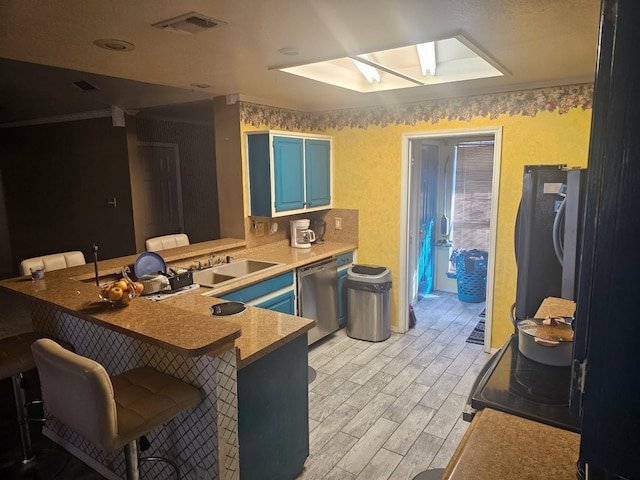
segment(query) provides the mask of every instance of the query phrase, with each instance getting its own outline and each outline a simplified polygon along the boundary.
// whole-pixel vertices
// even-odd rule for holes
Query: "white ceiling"
[[[320,111],[388,103],[414,102],[436,98],[594,81],[600,0],[180,0],[67,0],[60,2],[41,0],[3,0],[0,4],[0,123],[103,108],[113,104],[130,111],[152,106],[195,101],[220,95],[239,94],[243,100],[305,111]],[[509,73],[500,77],[365,94],[335,87],[278,71],[275,67],[319,61],[451,37],[462,33]],[[221,20],[227,24],[187,37],[151,27],[154,23],[193,11]],[[133,43],[136,49],[129,52],[113,52],[94,46],[94,39],[113,38]],[[68,84],[81,78],[99,87],[98,92],[81,92]],[[281,48],[298,48],[298,56],[281,55]],[[195,83],[212,85],[203,90],[190,86]]]

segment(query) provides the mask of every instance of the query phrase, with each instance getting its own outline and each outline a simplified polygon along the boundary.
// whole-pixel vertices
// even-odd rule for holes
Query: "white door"
[[[143,189],[142,193],[144,213],[144,238],[180,232],[184,231],[182,207],[182,200],[178,151],[177,145],[163,144],[142,144],[138,145],[138,153],[139,171],[141,176],[139,184]]]

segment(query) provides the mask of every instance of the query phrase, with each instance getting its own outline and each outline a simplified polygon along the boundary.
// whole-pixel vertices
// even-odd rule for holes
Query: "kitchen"
[[[510,159],[503,166],[501,177],[493,307],[492,347],[497,348],[512,328],[506,315],[515,293],[515,268],[512,251],[512,237],[522,166],[539,163],[541,154],[552,163],[560,163],[586,165],[591,117],[589,105],[581,100],[589,97],[588,93],[576,94],[575,89],[560,87],[550,87],[534,92],[543,99],[535,116],[531,116],[527,92],[485,95],[478,98],[485,103],[479,105],[475,114],[467,111],[468,105],[461,99],[436,102],[424,102],[422,111],[415,113],[416,124],[407,126],[411,121],[411,108],[398,115],[396,122],[381,128],[374,111],[352,112],[352,117],[338,117],[324,133],[334,135],[336,159],[344,158],[361,159],[357,162],[336,162],[334,187],[336,199],[335,207],[359,209],[361,234],[359,248],[361,261],[391,265],[398,284],[399,252],[388,245],[398,245],[399,228],[398,215],[400,172],[397,165],[399,153],[397,142],[389,141],[403,131],[439,128],[464,128],[498,124],[504,127],[503,157]],[[297,130],[296,124],[303,130],[310,115],[299,113],[291,124],[290,111],[240,102],[236,116],[247,119],[240,124],[241,131],[261,128],[253,123]],[[399,300],[396,288],[393,293],[392,312],[392,325],[399,326],[398,309]],[[372,197],[366,188],[371,181],[381,191],[389,192],[385,197]],[[370,115],[371,123],[367,129],[352,127],[362,121],[361,115]],[[492,105],[509,105],[498,109],[496,119],[486,116]],[[132,243],[134,235],[126,226],[119,234]],[[571,105],[566,112],[558,109],[549,111],[547,105]],[[445,119],[442,114],[428,115],[431,110],[455,112]],[[231,176],[239,173],[224,169],[231,166],[225,165],[223,170]],[[589,89],[589,85],[578,87],[579,93]],[[384,107],[378,107],[381,116],[388,113]],[[250,231],[241,221],[240,227]],[[423,117],[430,121],[421,124]]]

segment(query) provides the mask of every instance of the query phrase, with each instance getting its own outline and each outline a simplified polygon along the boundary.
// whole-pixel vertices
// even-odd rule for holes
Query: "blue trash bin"
[[[454,250],[451,256],[451,261],[455,263],[458,295],[459,300],[468,303],[478,303],[484,301],[486,297],[486,288],[487,270],[488,252],[483,250],[473,249],[471,250]]]

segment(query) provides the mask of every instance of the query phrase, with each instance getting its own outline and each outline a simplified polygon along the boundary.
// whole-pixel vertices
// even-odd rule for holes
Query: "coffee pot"
[[[313,230],[317,238],[315,242],[316,245],[320,245],[324,243],[324,239],[323,238],[326,232],[326,222],[321,218],[313,221]]]
[[[290,221],[291,247],[296,248],[310,248],[312,242],[316,241],[316,236],[314,231],[310,229],[310,219],[301,219],[299,220],[294,220]]]

